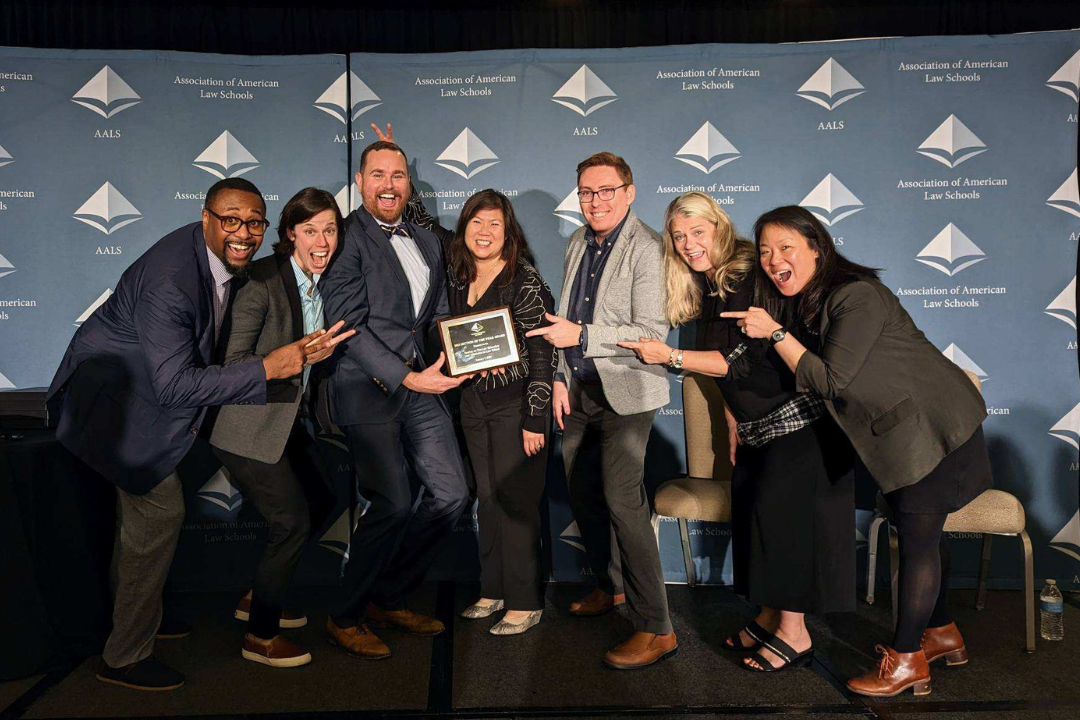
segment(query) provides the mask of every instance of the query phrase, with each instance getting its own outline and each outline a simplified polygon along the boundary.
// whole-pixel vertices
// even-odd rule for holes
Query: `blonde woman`
[[[854,610],[854,545],[851,530],[854,524],[853,455],[836,426],[813,397],[795,391],[795,377],[773,349],[771,339],[750,339],[735,323],[719,317],[721,312],[746,310],[752,305],[756,254],[752,243],[739,237],[724,210],[707,194],[691,192],[674,199],[665,215],[665,269],[668,291],[667,316],[673,327],[697,321],[696,350],[672,348],[655,339],[626,344],[646,363],[658,363],[716,378],[725,400],[734,473],[732,478],[734,579],[736,591],[761,608],[757,616],[724,643],[725,649],[753,653],[742,661],[748,671],[771,672],[809,661],[813,646],[803,618],[805,613]],[[828,464],[822,450],[830,450]]]

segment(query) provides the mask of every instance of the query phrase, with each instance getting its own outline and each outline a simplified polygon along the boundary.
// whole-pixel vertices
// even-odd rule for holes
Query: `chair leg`
[[[687,584],[690,588],[696,586],[696,576],[692,553],[689,539],[687,519],[682,518],[678,519],[684,563],[686,572]]]
[[[885,518],[879,515],[874,518],[869,528],[868,549],[867,590],[866,601],[869,604],[873,604],[875,599],[876,577],[877,552],[881,525],[885,522]]]
[[[977,610],[981,610],[985,607],[986,584],[989,568],[991,554],[992,540],[993,536],[989,533],[983,533],[981,559],[977,585],[976,602],[975,606]]]
[[[899,550],[898,533],[895,527],[890,522],[888,526],[889,533],[890,573],[890,579],[892,603],[892,625],[894,631],[898,620],[898,598],[899,586],[898,579],[900,558],[899,557]]]
[[[658,550],[660,549],[660,529],[661,517],[656,513],[651,514],[651,523],[654,533]]]
[[[1025,618],[1026,630],[1026,641],[1025,648],[1028,653],[1035,652],[1035,620],[1033,562],[1032,545],[1028,535],[1024,529],[1019,535],[1021,541],[1024,567]]]

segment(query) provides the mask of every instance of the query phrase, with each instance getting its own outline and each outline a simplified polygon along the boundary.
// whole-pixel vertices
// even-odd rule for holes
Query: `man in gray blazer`
[[[664,314],[666,296],[662,239],[630,211],[635,194],[631,169],[622,157],[603,151],[578,164],[578,197],[588,225],[573,234],[566,250],[559,316],[547,315],[553,325],[526,333],[545,336],[551,344],[563,350],[553,389],[553,408],[556,422],[563,431],[563,455],[572,507],[598,587],[569,608],[573,614],[585,616],[607,613],[624,595],[635,635],[606,653],[603,662],[616,669],[638,669],[674,654],[678,648],[668,613],[666,593],[643,480],[645,450],[656,410],[669,401],[669,381],[662,366],[641,364],[632,351],[617,346],[618,341],[666,338],[668,327]],[[572,470],[587,431],[598,433],[601,450],[601,477],[575,477]]]

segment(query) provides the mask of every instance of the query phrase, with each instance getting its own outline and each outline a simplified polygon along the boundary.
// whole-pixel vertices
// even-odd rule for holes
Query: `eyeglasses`
[[[230,233],[238,231],[242,225],[247,227],[248,232],[254,236],[263,236],[270,223],[263,219],[253,219],[245,221],[238,217],[232,216],[221,216],[207,207],[204,210],[219,220],[222,230]]]
[[[588,203],[592,201],[594,195],[599,197],[603,201],[609,201],[613,199],[617,189],[628,187],[628,183],[614,187],[609,187],[601,188],[597,191],[587,190],[578,190],[577,195],[581,203]]]

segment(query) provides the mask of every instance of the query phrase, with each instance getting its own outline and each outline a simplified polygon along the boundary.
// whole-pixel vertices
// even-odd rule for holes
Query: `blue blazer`
[[[449,315],[445,267],[440,243],[434,234],[410,222],[406,223],[430,270],[430,286],[420,308],[413,308],[407,278],[387,235],[365,208],[360,207],[348,217],[339,250],[319,282],[328,326],[344,318],[346,329],[355,329],[358,333],[342,343],[336,355],[330,377],[330,419],[337,425],[386,423],[396,417],[409,390],[400,384],[411,370],[422,370],[427,353],[437,356],[436,320]],[[419,360],[410,367],[405,362]],[[438,396],[444,410],[445,402]]]
[[[214,342],[212,279],[200,222],[176,230],[156,243],[124,272],[113,295],[84,322],[71,341],[45,398],[53,412],[59,412],[58,438],[68,450],[119,487],[133,494],[145,494],[170,474],[193,444],[209,407],[233,403],[265,404],[266,382],[261,360],[223,367],[211,364]]]

